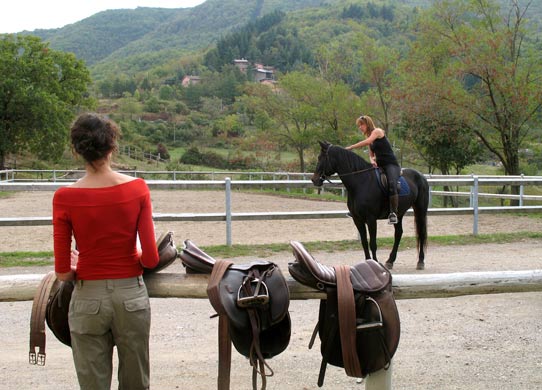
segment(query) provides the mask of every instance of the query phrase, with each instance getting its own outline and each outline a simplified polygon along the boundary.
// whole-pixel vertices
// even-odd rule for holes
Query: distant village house
[[[201,80],[202,79],[198,76],[186,75],[182,80],[181,84],[182,84],[183,87],[186,87],[190,85],[198,84]]]
[[[266,66],[259,63],[255,63],[251,66],[248,60],[244,59],[235,59],[233,62],[235,66],[239,68],[240,71],[248,75],[252,76],[253,80],[256,82],[267,84],[275,84],[274,68],[270,66]]]

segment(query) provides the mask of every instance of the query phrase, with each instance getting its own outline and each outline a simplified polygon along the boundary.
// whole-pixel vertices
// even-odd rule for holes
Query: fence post
[[[231,200],[231,180],[228,176],[225,179],[225,202],[226,224],[226,243],[228,247],[232,247],[232,231]]]
[[[474,175],[473,176],[473,194],[472,198],[473,218],[473,235],[477,236],[478,232],[478,220],[479,214],[478,203],[479,185],[478,180],[478,176]]]
[[[286,175],[286,180],[289,181],[290,181],[290,176],[288,172]],[[290,188],[288,185],[287,190],[288,194],[290,192]]]
[[[368,375],[365,380],[365,390],[392,390],[392,370],[393,360],[392,360],[388,369],[382,369],[374,373]]]
[[[519,206],[521,207],[523,206],[524,188],[523,180],[524,178],[524,174],[521,174],[522,185],[521,183],[520,187],[520,191]]]

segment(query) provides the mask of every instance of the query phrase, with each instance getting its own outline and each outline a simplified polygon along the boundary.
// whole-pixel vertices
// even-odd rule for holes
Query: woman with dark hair
[[[74,363],[81,389],[104,390],[111,387],[113,347],[117,346],[119,389],[139,390],[149,388],[149,354],[150,308],[148,293],[142,277],[143,268],[154,268],[159,260],[155,239],[150,193],[145,181],[113,171],[111,164],[112,153],[116,150],[120,130],[114,122],[94,114],[84,114],[79,116],[71,128],[71,143],[74,151],[85,160],[85,175],[75,183],[56,191],[53,200],[53,219],[55,269],[58,280],[75,280],[75,286],[69,309],[69,322]],[[77,249],[72,249],[72,235]],[[141,250],[136,243],[138,235],[141,245]]]
[[[388,219],[388,224],[397,224],[398,202],[397,182],[401,173],[401,169],[396,158],[390,143],[383,129],[375,127],[373,120],[368,116],[364,115],[357,118],[356,123],[360,131],[365,135],[366,139],[344,148],[349,150],[366,146],[369,146],[369,154],[371,163],[375,166],[383,168],[387,177],[389,192],[389,197],[390,211]]]

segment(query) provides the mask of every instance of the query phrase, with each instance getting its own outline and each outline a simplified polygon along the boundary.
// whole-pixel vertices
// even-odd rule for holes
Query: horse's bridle
[[[341,174],[337,172],[338,176],[341,178],[347,176],[349,176],[364,173],[376,169],[376,167],[372,166],[370,168],[366,168],[364,169],[346,173]],[[328,183],[333,184],[330,180],[327,175],[324,174],[325,170],[325,165],[323,165],[321,171],[320,176],[320,180],[322,184],[323,185],[325,181],[330,182]],[[334,146],[330,144],[326,150],[325,151],[325,157],[326,163],[329,163],[329,156],[328,152],[331,146]]]

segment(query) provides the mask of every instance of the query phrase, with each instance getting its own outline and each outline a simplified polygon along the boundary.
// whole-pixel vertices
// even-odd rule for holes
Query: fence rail
[[[430,206],[428,215],[473,215],[473,234],[478,235],[479,215],[491,213],[520,213],[542,212],[542,205],[524,205],[525,201],[542,201],[542,196],[532,195],[525,195],[524,188],[530,185],[537,186],[542,185],[542,177],[476,176],[428,176],[427,180],[432,188],[438,186],[465,186],[470,187],[470,192],[431,190],[430,196],[447,195],[466,197],[470,198],[469,207],[436,208]],[[226,221],[226,244],[232,246],[232,221],[267,220],[323,219],[332,218],[345,218],[347,210],[319,211],[257,212],[233,213],[231,205],[231,189],[278,188],[286,189],[295,188],[313,188],[312,181],[305,179],[293,179],[294,175],[309,175],[307,174],[287,174],[289,178],[281,180],[252,180],[232,180],[228,178],[221,180],[146,180],[151,189],[170,189],[174,190],[205,189],[217,189],[225,191],[225,209],[223,213],[157,213],[153,215],[155,221]],[[53,191],[70,183],[73,179],[68,182],[59,180],[31,182],[8,180],[0,181],[0,191]],[[0,217],[0,226],[26,226],[51,225],[51,216],[35,217]],[[479,187],[494,185],[516,185],[521,187],[518,195],[481,193]],[[488,197],[519,200],[519,206],[479,206],[479,199]],[[261,177],[268,174],[283,175],[283,173],[271,173],[267,172],[251,173],[244,172],[243,175],[257,174]],[[343,189],[341,181],[334,180],[329,187]],[[412,215],[412,209],[407,211],[407,215]],[[0,171],[1,176],[5,171]]]
[[[397,299],[446,298],[465,295],[482,294],[531,292],[542,291],[542,270],[468,272],[439,274],[393,274],[393,286],[394,294]],[[144,276],[150,297],[167,298],[191,298],[208,299],[207,291],[208,275],[160,272]],[[0,275],[0,302],[13,301],[25,301],[32,300],[39,284],[44,275],[40,274],[25,274],[23,275]],[[300,284],[291,277],[287,276],[290,298],[296,300],[325,298],[325,293]]]

